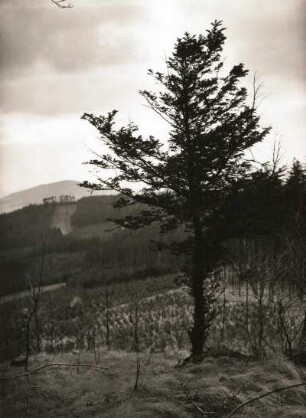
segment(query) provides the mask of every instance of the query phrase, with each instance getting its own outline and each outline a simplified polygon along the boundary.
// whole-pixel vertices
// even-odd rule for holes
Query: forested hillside
[[[137,213],[146,207],[141,205],[133,205],[127,208],[114,208],[114,204],[120,198],[115,196],[91,196],[77,201],[75,210],[71,212],[71,232],[66,236],[57,228],[52,227],[57,204],[31,205],[15,212],[0,215],[0,230],[1,290],[2,294],[24,289],[27,285],[24,277],[31,273],[31,265],[41,257],[41,247],[44,242],[44,256],[48,267],[44,273],[46,283],[53,283],[63,280],[72,284],[81,283],[85,286],[95,286],[102,282],[124,280],[134,275],[141,277],[151,272],[155,274],[177,271],[184,261],[175,261],[175,256],[162,249],[175,238],[179,240],[184,236],[184,231],[180,229],[170,234],[159,235],[159,223],[134,231],[124,228],[121,222],[118,226],[114,221]],[[252,242],[256,242],[257,254],[260,249],[288,263],[294,247],[295,255],[298,249],[293,246],[305,246],[306,210],[305,169],[297,160],[289,170],[272,176],[264,170],[256,171],[251,178],[242,183],[224,204],[224,224],[220,223],[220,227],[230,238],[227,243],[231,256],[237,259],[237,252],[243,254],[242,243],[248,241],[248,248]],[[290,276],[287,272],[280,274],[289,280]],[[160,243],[158,252],[154,241]],[[304,282],[296,285],[304,287]],[[296,263],[290,259],[290,265]],[[61,257],[67,260],[60,262]],[[292,251],[288,251],[288,244]]]
[[[58,208],[64,208],[65,204],[61,203],[38,205],[32,205],[11,213],[0,215],[0,231],[1,235],[0,254],[0,263],[1,275],[0,290],[2,295],[26,289],[29,285],[26,277],[30,275],[35,282],[36,269],[42,257],[42,245],[44,248],[44,271],[43,278],[44,284],[57,283],[61,281],[68,281],[71,286],[81,285],[89,288],[104,283],[145,277],[149,274],[157,275],[178,270],[179,265],[169,253],[157,252],[151,240],[157,240],[159,231],[156,225],[152,227],[133,232],[116,225],[111,219],[127,215],[138,210],[135,206],[128,210],[122,209],[114,209],[113,204],[117,199],[112,196],[87,197],[77,201],[75,210],[71,214],[71,233],[63,235],[59,228],[51,227],[55,222],[54,217],[59,213]],[[76,203],[66,203],[69,207]]]

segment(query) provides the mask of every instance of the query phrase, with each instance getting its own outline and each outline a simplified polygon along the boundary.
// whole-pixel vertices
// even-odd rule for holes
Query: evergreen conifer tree
[[[258,126],[260,120],[255,107],[255,93],[248,104],[248,91],[240,82],[248,73],[243,64],[235,65],[229,72],[222,76],[223,67],[222,52],[225,40],[224,29],[221,21],[215,21],[204,35],[195,36],[187,33],[175,43],[173,54],[166,61],[167,69],[165,73],[149,71],[149,75],[153,77],[160,86],[160,92],[143,91],[139,92],[154,111],[171,125],[167,144],[152,136],[145,138],[138,134],[138,127],[132,123],[120,128],[115,125],[116,110],[104,117],[85,113],[82,117],[98,129],[102,141],[109,149],[108,153],[90,161],[92,165],[104,170],[110,169],[113,174],[107,179],[101,179],[96,183],[84,182],[82,186],[97,190],[108,189],[117,191],[120,195],[118,205],[126,206],[136,202],[145,204],[144,209],[136,215],[117,221],[126,227],[137,228],[159,221],[162,231],[169,231],[183,224],[187,233],[184,242],[172,244],[173,249],[188,256],[189,262],[185,270],[194,303],[193,325],[190,330],[191,356],[193,360],[201,359],[215,312],[213,306],[218,285],[213,273],[220,262],[223,252],[224,233],[220,226],[224,223],[221,206],[235,184],[250,172],[250,164],[244,157],[245,151],[265,138],[270,129]],[[143,186],[140,190],[128,185],[136,182]]]

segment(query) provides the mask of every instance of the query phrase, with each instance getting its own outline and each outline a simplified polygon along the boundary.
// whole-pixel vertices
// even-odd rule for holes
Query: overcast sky
[[[166,126],[146,108],[137,91],[151,86],[146,69],[163,70],[165,57],[170,54],[176,38],[186,32],[203,33],[214,19],[224,20],[227,38],[224,53],[228,67],[242,61],[251,72],[246,82],[249,86],[255,70],[262,85],[262,101],[259,109],[264,124],[272,125],[273,129],[269,139],[255,150],[257,157],[263,160],[271,158],[274,138],[281,140],[284,163],[290,163],[294,157],[305,161],[306,149],[306,73],[306,0],[72,0],[74,8],[61,10],[48,0],[0,0],[0,47],[1,55],[0,78],[1,110],[0,151],[0,196],[39,184],[68,179],[84,180],[90,178],[89,167],[81,163],[91,158],[91,149],[99,151],[96,130],[80,118],[84,112],[105,113],[113,109],[120,110],[119,120],[124,123],[131,119],[139,125],[141,132],[166,138]]]

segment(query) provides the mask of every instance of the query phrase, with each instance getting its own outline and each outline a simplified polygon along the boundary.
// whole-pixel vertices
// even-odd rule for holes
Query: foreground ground
[[[35,375],[4,380],[4,376],[21,374],[25,371],[21,368],[10,367],[2,371],[0,412],[2,417],[45,417],[49,416],[64,417],[68,416],[113,417],[190,417],[197,416],[225,417],[238,405],[265,392],[284,386],[296,384],[306,381],[306,369],[298,368],[285,359],[269,360],[258,362],[244,358],[237,358],[229,354],[208,355],[202,363],[197,365],[189,364],[179,367],[175,367],[186,354],[182,352],[176,356],[146,353],[138,356],[139,370],[139,378],[136,390],[135,386],[137,371],[137,354],[120,351],[101,351],[95,355],[91,353],[69,353],[58,355],[41,354],[30,359],[29,369],[33,369],[49,363],[74,364],[80,363],[80,367],[58,366],[42,369]],[[306,417],[306,387],[303,386],[273,394],[246,406],[238,412],[237,416]],[[99,369],[81,365],[93,364]]]

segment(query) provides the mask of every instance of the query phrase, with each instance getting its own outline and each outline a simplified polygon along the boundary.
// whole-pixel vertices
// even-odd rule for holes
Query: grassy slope
[[[141,354],[140,358],[141,368],[138,389],[134,391],[136,364],[136,354],[116,351],[109,352],[101,351],[99,365],[109,369],[105,374],[98,373],[93,369],[78,369],[56,368],[34,376],[6,381],[1,388],[2,404],[0,408],[3,417],[16,416],[20,417],[47,416],[152,417],[162,416],[175,417],[200,416],[197,406],[206,411],[214,412],[217,417],[225,416],[241,402],[278,387],[301,382],[306,376],[306,370],[299,370],[290,362],[283,360],[260,362],[254,362],[233,358],[228,356],[208,357],[201,365],[187,365],[182,368],[175,368],[179,357],[173,356]],[[250,416],[304,417],[306,413],[306,388],[300,387],[267,397],[244,408],[239,414]],[[77,362],[77,355],[72,353],[53,356],[43,354],[31,359],[30,369],[42,364],[53,362],[72,363]],[[80,357],[80,363],[94,363],[93,353],[83,353]],[[11,368],[9,373],[19,373],[18,369]]]

